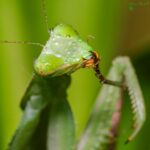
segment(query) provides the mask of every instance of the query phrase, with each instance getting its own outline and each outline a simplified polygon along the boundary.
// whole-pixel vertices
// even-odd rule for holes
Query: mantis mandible
[[[3,41],[0,42],[1,43],[32,44],[33,45],[41,46],[43,49],[34,64],[34,74],[22,99],[21,106],[24,112],[21,122],[14,136],[8,146],[9,150],[45,149],[60,150],[74,150],[72,149],[81,150],[100,150],[105,149],[104,146],[108,144],[110,140],[111,132],[110,130],[113,128],[112,118],[116,110],[116,104],[122,97],[122,92],[126,89],[128,91],[131,101],[134,117],[134,126],[133,133],[129,136],[128,141],[131,141],[137,134],[141,128],[145,120],[145,110],[143,96],[134,70],[129,58],[127,57],[117,57],[114,61],[107,78],[103,76],[99,68],[100,59],[97,52],[85,41],[81,39],[78,33],[71,26],[63,24],[59,24],[51,30],[49,30],[47,16],[45,8],[45,1],[43,0],[42,3],[45,20],[50,37],[45,45],[39,43],[25,42],[17,41],[19,42]],[[81,137],[77,142],[75,139],[75,127],[74,118],[69,104],[67,98],[66,90],[70,83],[70,74],[79,69],[80,68],[92,68],[101,83],[104,84],[98,97],[86,127]]]

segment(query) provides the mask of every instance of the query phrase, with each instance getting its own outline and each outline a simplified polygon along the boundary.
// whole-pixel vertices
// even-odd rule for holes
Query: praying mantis
[[[119,104],[122,100],[124,90],[128,91],[132,106],[134,118],[134,127],[133,132],[129,137],[127,141],[131,141],[139,132],[145,120],[145,110],[143,97],[136,74],[130,60],[128,57],[118,57],[114,60],[109,72],[107,79],[103,76],[99,68],[100,59],[97,53],[86,41],[82,40],[76,30],[74,30],[71,26],[64,24],[60,24],[49,31],[46,10],[44,10],[45,21],[50,37],[45,45],[39,43],[25,42],[21,42],[1,41],[0,43],[32,44],[43,47],[41,53],[34,63],[34,74],[21,101],[21,107],[23,111],[23,115],[20,124],[7,148],[9,150],[36,150],[40,149],[53,150],[99,150],[108,149],[107,145],[110,145],[110,141],[114,138],[118,123],[119,117],[115,116],[116,112],[121,109]],[[70,84],[71,79],[70,74],[81,68],[90,68],[94,70],[95,74],[103,86],[98,96],[84,131],[78,141],[75,137],[76,124],[75,123],[72,111],[67,99],[67,95],[66,91]],[[43,8],[45,8],[45,1],[43,0],[42,3]]]

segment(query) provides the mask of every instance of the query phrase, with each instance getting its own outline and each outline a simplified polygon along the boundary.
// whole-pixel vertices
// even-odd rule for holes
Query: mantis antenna
[[[44,45],[40,43],[38,43],[27,41],[11,41],[3,40],[5,41],[0,41],[1,44],[5,43],[3,44],[5,44],[9,43],[7,44],[22,44],[33,45],[37,46],[44,47]],[[45,23],[48,31],[48,33],[50,33],[49,30],[48,23],[47,10],[46,12],[45,0],[42,0],[42,7],[44,18]]]
[[[4,44],[2,43],[7,44],[7,43],[10,44],[22,44],[33,45],[37,46],[44,47],[44,45],[40,43],[36,43],[27,41],[11,41],[3,40],[5,41],[0,41],[0,43]]]
[[[48,33],[50,33],[48,22],[48,17],[47,13],[46,8],[45,0],[42,0],[42,9],[44,18],[45,24],[47,28]]]

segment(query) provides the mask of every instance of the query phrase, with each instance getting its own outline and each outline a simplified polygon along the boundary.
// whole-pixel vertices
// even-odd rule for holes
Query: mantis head
[[[52,31],[51,29],[51,35],[49,39],[43,49],[40,55],[35,62],[34,67],[36,73],[41,76],[57,76],[65,74],[69,74],[78,69],[85,66],[85,60],[88,60],[92,58],[92,54],[93,48],[86,42],[81,39],[78,34],[71,26],[63,24],[61,24],[56,26]]]

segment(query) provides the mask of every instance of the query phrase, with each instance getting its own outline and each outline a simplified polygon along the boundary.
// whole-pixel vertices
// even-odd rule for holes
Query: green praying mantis
[[[21,107],[23,111],[23,115],[20,124],[7,148],[9,150],[83,150],[107,150],[115,136],[119,120],[119,116],[115,114],[121,109],[121,103],[124,90],[128,91],[131,102],[134,118],[134,128],[132,133],[129,137],[127,141],[131,141],[139,132],[145,120],[145,110],[143,97],[136,74],[130,60],[128,57],[117,57],[114,61],[106,79],[99,70],[99,65],[100,59],[96,51],[85,41],[81,39],[79,35],[71,26],[63,24],[59,24],[51,30],[47,29],[51,36],[45,45],[37,43],[25,42],[17,42],[1,41],[1,43],[35,44],[42,47],[43,49],[34,64],[34,74],[21,101]],[[102,89],[98,96],[84,131],[79,139],[76,139],[75,134],[76,126],[71,108],[68,102],[66,91],[70,84],[71,79],[70,74],[81,68],[92,68],[99,80],[103,85]],[[48,29],[48,23],[45,9],[44,10],[45,21]],[[45,2],[42,0],[43,8],[45,8]]]

